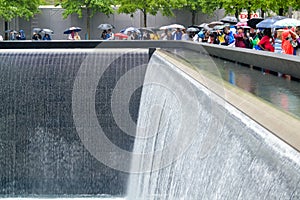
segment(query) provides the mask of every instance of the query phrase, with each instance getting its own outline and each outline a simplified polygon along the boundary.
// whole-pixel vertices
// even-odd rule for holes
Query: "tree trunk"
[[[192,10],[192,25],[195,25],[196,13],[196,11],[194,10]]]
[[[261,17],[264,18],[265,12],[265,10],[261,9]]]
[[[284,14],[284,9],[283,8],[279,8],[279,16],[283,16]]]
[[[145,8],[143,11],[143,19],[144,27],[147,27],[147,12]]]
[[[240,14],[239,9],[236,8],[235,11],[235,16],[238,20],[239,18],[239,12]]]
[[[247,13],[247,19],[250,20],[251,16],[251,8],[248,8]]]
[[[4,23],[5,29],[4,27],[5,31],[9,29],[8,23],[6,20]],[[9,39],[9,33],[4,32],[6,33],[5,34],[4,39],[7,40]]]
[[[86,19],[87,21],[86,22],[87,34],[85,38],[85,39],[89,40],[90,38],[90,17],[91,13],[90,15],[90,10],[91,9],[87,8],[87,14]]]
[[[293,8],[290,6],[288,10],[288,17],[291,18],[292,18],[292,13],[293,15],[292,11],[293,13]]]

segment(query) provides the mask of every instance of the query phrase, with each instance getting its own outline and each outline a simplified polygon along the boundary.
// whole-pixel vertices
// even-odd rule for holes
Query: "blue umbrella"
[[[265,19],[257,24],[256,27],[257,28],[273,28],[273,24],[278,21],[287,18],[283,16],[273,16],[275,17],[270,17]]]
[[[69,34],[73,31],[77,32],[81,31],[81,28],[79,27],[71,27],[67,29],[62,33],[67,34]]]

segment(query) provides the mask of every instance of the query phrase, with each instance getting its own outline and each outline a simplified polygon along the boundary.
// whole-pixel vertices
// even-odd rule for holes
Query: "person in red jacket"
[[[275,50],[274,45],[273,47],[274,41],[274,40],[271,33],[271,29],[268,28],[264,30],[264,35],[258,44],[258,45],[262,50],[267,51],[274,52]]]
[[[284,30],[282,34],[282,49],[284,54],[288,54],[293,55],[294,48],[293,47],[290,41],[291,35],[289,30]]]

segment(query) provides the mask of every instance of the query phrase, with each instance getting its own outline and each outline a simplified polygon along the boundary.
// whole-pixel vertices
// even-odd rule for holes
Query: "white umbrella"
[[[289,18],[285,18],[285,19],[280,20],[276,22],[272,25],[272,28],[282,28],[289,27],[300,26],[300,21],[296,19]]]
[[[202,28],[208,25],[207,23],[203,23],[201,24],[197,27]]]
[[[160,30],[173,29],[177,29],[177,28],[181,29],[185,29],[186,28],[182,25],[178,24],[171,24],[169,25],[160,27]]]
[[[116,28],[112,25],[110,24],[100,24],[98,27],[98,29],[105,30],[112,29]]]
[[[213,28],[215,26],[219,25],[223,25],[224,23],[220,21],[213,21],[212,23],[211,21],[208,25],[208,27]]]
[[[236,17],[231,16],[227,16],[223,18],[219,21],[226,23],[231,23],[236,24],[238,21]]]
[[[42,29],[37,27],[35,28],[33,28],[32,32],[34,32],[38,33],[42,31]]]
[[[138,32],[136,33],[140,34],[140,30],[137,28],[133,27],[129,27],[125,29],[124,34],[127,34],[129,32]]]
[[[45,29],[47,28],[43,29],[42,28],[41,32],[49,34],[54,34],[53,30],[49,29]]]
[[[199,28],[191,27],[186,30],[188,32],[198,32],[199,30]]]

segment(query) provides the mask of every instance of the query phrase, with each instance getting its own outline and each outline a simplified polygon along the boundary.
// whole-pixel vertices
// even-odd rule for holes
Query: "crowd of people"
[[[219,45],[253,49],[294,55],[300,55],[300,26],[296,27],[287,27],[283,29],[270,29],[272,28],[258,29],[252,28],[248,26],[238,26],[230,24],[226,24],[220,29],[213,29],[199,28],[199,31],[188,31],[185,29],[180,28],[170,29],[164,29],[160,35],[157,30],[149,31],[138,30],[130,31],[125,31],[127,40],[188,40],[201,43],[206,43]],[[111,30],[107,31],[104,30],[100,39],[111,40],[115,39],[114,34]]]
[[[281,29],[273,29],[269,28],[261,29],[257,29],[247,26],[239,26],[230,24],[226,24],[219,28],[215,29],[202,27],[193,31],[186,30],[185,28],[159,29],[135,29],[125,30],[117,34],[122,34],[126,40],[188,40],[201,43],[206,43],[227,46],[232,46],[242,48],[246,48],[281,53],[295,55],[300,55],[300,26],[294,27],[288,27]],[[25,32],[23,30],[17,31],[12,30],[8,32],[9,40],[26,40]],[[42,37],[41,31],[33,31],[31,39],[34,40],[52,40],[51,35],[45,31]],[[99,39],[104,40],[113,40],[118,39],[113,32],[112,29],[102,30],[102,32]],[[81,40],[78,31],[71,30],[68,36],[68,40]],[[1,35],[0,40],[4,40]]]
[[[300,55],[300,50],[298,50],[300,47],[300,26],[296,27],[273,30],[270,28],[260,29],[256,29],[249,27],[246,28],[240,27],[225,26],[222,30],[211,31],[207,30],[202,30],[198,33],[190,37],[190,40],[197,42],[205,42],[213,44],[223,45],[228,46],[233,46],[241,48],[246,48],[267,51],[295,55]]]
[[[25,34],[24,30],[17,31],[11,30],[6,31],[8,32],[8,40],[25,40],[27,39]],[[50,34],[46,33],[45,32],[43,36],[42,36],[40,31],[33,31],[33,33],[31,39],[34,40],[51,40],[51,38]],[[3,37],[4,36],[0,35],[0,40],[3,41]]]

